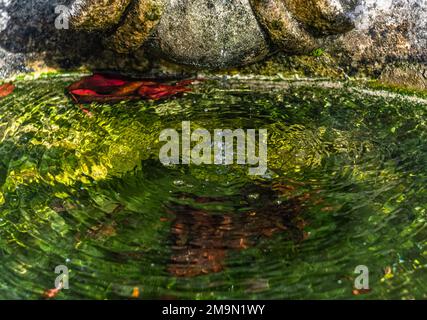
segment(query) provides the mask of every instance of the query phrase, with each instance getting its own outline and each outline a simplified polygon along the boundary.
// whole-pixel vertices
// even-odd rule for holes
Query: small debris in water
[[[102,240],[115,236],[117,234],[116,229],[116,223],[112,222],[114,223],[106,224],[102,224],[102,223],[89,229],[88,234],[91,237],[95,239]]]
[[[85,108],[81,105],[80,104],[80,108],[84,114],[85,113],[88,117],[93,117],[93,113],[89,110],[86,108]]]
[[[62,289],[58,288],[52,288],[54,289],[49,289],[45,291],[44,290],[43,297],[45,297],[47,299],[51,299],[56,297],[60,291]]]
[[[63,287],[63,285],[61,282],[60,285],[56,288],[48,289],[43,292],[43,297],[47,299],[51,299],[56,297],[59,293]]]
[[[352,294],[355,295],[359,295],[366,294],[371,292],[371,289],[353,289]]]
[[[132,298],[139,298],[140,294],[140,291],[138,287],[134,287],[132,293]]]

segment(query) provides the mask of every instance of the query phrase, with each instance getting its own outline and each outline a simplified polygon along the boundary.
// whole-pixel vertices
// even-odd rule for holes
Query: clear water
[[[88,106],[89,114],[70,102],[63,89],[75,79],[53,78],[18,82],[16,92],[0,102],[0,298],[42,298],[43,291],[54,286],[56,265],[65,265],[70,269],[69,289],[60,291],[56,299],[95,299],[131,298],[137,287],[141,298],[195,298],[199,299],[248,298],[332,298],[355,299],[391,298],[403,299],[427,298],[427,225],[426,221],[427,199],[427,101],[398,95],[384,95],[337,83],[333,84],[254,81],[208,81],[195,87],[194,91],[179,98],[161,102],[138,102]],[[160,131],[166,128],[180,128],[182,121],[189,121],[196,128],[266,128],[269,134],[269,170],[264,177],[249,176],[244,166],[163,166],[158,159]],[[370,270],[370,293],[353,295],[354,268],[365,264]]]

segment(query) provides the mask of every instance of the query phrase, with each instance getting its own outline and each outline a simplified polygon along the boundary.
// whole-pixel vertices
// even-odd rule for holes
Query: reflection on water
[[[173,203],[168,206],[168,212],[175,215],[172,225],[173,242],[171,263],[167,270],[174,275],[188,277],[215,272],[223,271],[226,263],[225,259],[229,250],[242,250],[256,245],[261,237],[270,237],[279,232],[286,234],[286,238],[295,241],[302,241],[305,235],[303,231],[304,221],[300,216],[306,198],[311,196],[293,198],[281,201],[273,189],[254,185],[251,189],[252,193],[248,193],[249,189],[243,190],[241,199],[230,199],[226,197],[204,197],[188,194],[177,195],[177,199],[190,199],[196,203],[209,205],[215,203],[232,202],[237,204],[231,212],[217,214],[188,205]]]
[[[426,222],[427,198],[427,102],[420,98],[381,94],[338,83],[247,81],[207,81],[179,98],[158,102],[143,101],[89,106],[90,117],[64,95],[64,88],[75,79],[53,78],[17,82],[16,92],[0,101],[0,298],[41,298],[45,290],[54,287],[56,265],[66,265],[70,271],[69,288],[58,293],[56,299],[86,299],[130,298],[139,291],[139,298],[311,298],[399,298],[426,298],[427,234]],[[185,165],[163,166],[159,161],[159,133],[166,128],[180,129],[182,121],[191,121],[192,129],[268,129],[268,172],[262,177],[249,176],[246,166]],[[369,269],[371,290],[363,295],[353,296],[354,268],[365,264]]]

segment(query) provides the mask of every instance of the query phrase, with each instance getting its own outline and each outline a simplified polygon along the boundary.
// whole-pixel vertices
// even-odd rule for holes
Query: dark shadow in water
[[[256,245],[262,238],[269,237],[279,233],[284,234],[287,239],[297,242],[302,241],[306,236],[304,230],[305,222],[301,216],[306,202],[310,195],[294,197],[282,202],[278,202],[278,196],[281,192],[267,187],[254,185],[249,188],[245,188],[240,199],[232,199],[228,197],[202,197],[190,194],[177,194],[177,199],[186,200],[190,199],[196,203],[211,204],[231,201],[240,204],[231,213],[221,214],[199,209],[187,204],[171,203],[167,206],[167,211],[175,216],[171,229],[172,237],[172,255],[168,270],[173,275],[183,277],[189,277],[221,271],[225,268],[227,252],[234,250],[242,250]],[[248,198],[254,192],[258,194],[257,200]]]

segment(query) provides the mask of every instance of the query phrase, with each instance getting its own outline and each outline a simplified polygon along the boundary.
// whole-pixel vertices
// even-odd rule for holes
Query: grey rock
[[[96,32],[90,32],[74,31],[70,29],[57,29],[55,25],[58,15],[54,9],[59,5],[70,7],[74,0],[0,0],[0,75],[4,78],[23,72],[55,70],[67,70],[82,67],[93,69],[130,70],[138,72],[144,71],[149,68],[148,60],[138,52],[127,55],[119,54],[108,49],[102,44],[103,34]]]
[[[255,18],[248,0],[223,1],[203,0],[194,1],[190,0],[183,0],[179,1],[169,1],[161,18],[154,37],[151,48],[163,56],[176,62],[188,64],[200,67],[221,68],[236,66],[256,61],[265,57],[269,52],[269,46],[266,36]]]
[[[114,32],[114,27],[93,31],[59,30],[55,29],[55,5],[71,6],[75,0],[0,0],[0,77],[4,78],[19,73],[34,70],[86,68],[141,72],[152,69],[159,57],[199,67],[220,68],[236,66],[257,61],[278,50],[286,50],[285,46],[274,40],[268,28],[259,21],[249,4],[249,0],[230,1],[220,0],[165,0],[165,12],[142,48],[127,54],[120,54],[106,48],[103,41]],[[298,27],[315,40],[314,46],[321,46],[334,57],[345,70],[361,71],[379,77],[387,65],[404,62],[425,65],[427,61],[427,0],[341,0],[341,4],[346,18],[335,20],[327,18],[320,26],[299,12],[291,13]],[[355,25],[353,30],[348,31],[348,20]],[[305,53],[313,46],[308,46],[300,51]],[[337,32],[349,31],[344,34],[336,34]],[[331,15],[337,16],[336,9]],[[289,50],[289,54],[299,50]]]
[[[402,62],[427,63],[427,0],[359,0],[351,13],[355,23],[355,29],[343,35],[330,39],[324,44],[333,54],[339,58],[343,66],[355,70],[365,70],[369,74],[379,75],[386,65]]]
[[[174,62],[199,67],[216,69],[244,65],[259,60],[267,55],[273,45],[288,53],[308,53],[318,46],[317,38],[327,35],[345,32],[355,27],[340,0],[239,0],[231,1],[205,0],[76,0],[72,7],[71,24],[75,29],[89,31],[100,30],[113,33],[105,39],[108,46],[121,53],[135,52],[148,40],[150,50]],[[112,14],[107,14],[107,6]]]

